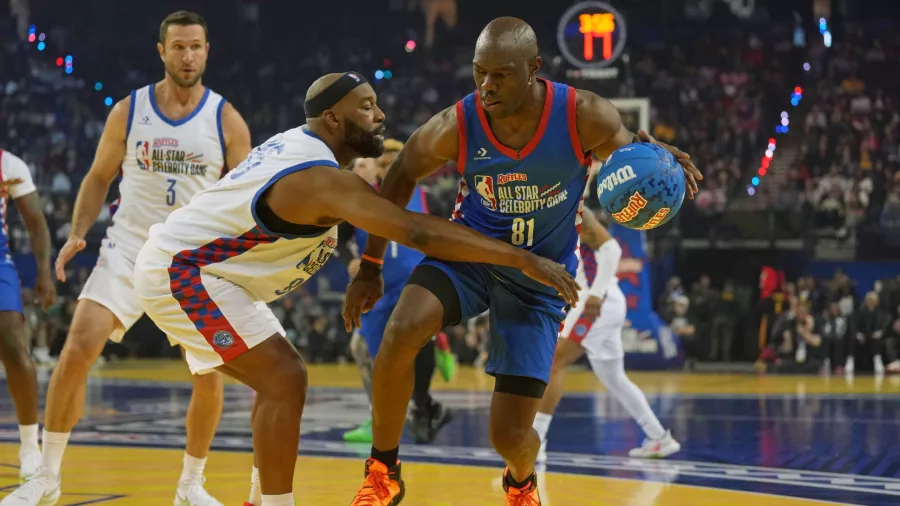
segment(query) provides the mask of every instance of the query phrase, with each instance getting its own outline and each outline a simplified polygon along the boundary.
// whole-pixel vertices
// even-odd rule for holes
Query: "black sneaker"
[[[417,408],[414,408],[407,417],[407,426],[414,439],[417,444],[429,444],[433,442],[436,437],[439,430],[454,419],[452,411],[437,402],[433,402],[428,411]]]

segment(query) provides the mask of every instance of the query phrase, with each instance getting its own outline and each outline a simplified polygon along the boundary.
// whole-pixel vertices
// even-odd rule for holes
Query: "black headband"
[[[304,107],[307,118],[312,118],[320,116],[324,111],[333,106],[356,87],[368,82],[362,75],[356,72],[347,72],[320,93],[314,97],[305,101]]]

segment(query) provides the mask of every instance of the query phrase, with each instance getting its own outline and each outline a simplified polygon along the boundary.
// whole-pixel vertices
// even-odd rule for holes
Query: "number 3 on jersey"
[[[167,179],[168,187],[166,193],[166,201],[167,205],[171,206],[175,205],[176,199],[176,193],[175,186],[178,180],[172,179]]]
[[[514,218],[512,225],[512,232],[511,241],[512,245],[519,246],[524,245],[529,248],[533,245],[534,235],[534,218],[527,220],[527,221],[522,218]],[[526,234],[527,236],[527,244],[526,241]]]

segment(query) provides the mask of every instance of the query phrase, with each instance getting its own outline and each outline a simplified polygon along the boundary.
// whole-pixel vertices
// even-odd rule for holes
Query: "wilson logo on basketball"
[[[609,174],[609,175],[604,178],[598,187],[598,195],[602,195],[604,191],[611,191],[618,185],[637,178],[631,165],[626,165]]]
[[[660,208],[656,213],[649,221],[637,230],[648,230],[654,228],[660,224],[670,212],[670,208]]]
[[[625,223],[635,218],[643,208],[645,208],[648,202],[646,200],[640,193],[636,192],[629,198],[628,204],[620,211],[612,214],[613,219],[620,223]]]

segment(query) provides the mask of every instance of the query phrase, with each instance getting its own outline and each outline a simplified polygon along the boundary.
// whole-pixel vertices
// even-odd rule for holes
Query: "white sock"
[[[667,433],[651,409],[643,392],[625,375],[623,358],[618,359],[606,360],[591,359],[590,362],[595,374],[614,397],[623,405],[626,410],[642,428],[649,439],[656,440],[662,439]]]
[[[257,467],[253,465],[251,476],[251,482],[250,497],[248,502],[252,505],[257,506],[261,506],[262,502],[261,488],[260,486],[259,471]]]
[[[71,432],[59,433],[61,432],[50,432],[44,429],[42,435],[42,466],[51,472],[57,479],[60,475],[60,470],[63,457]]]
[[[191,482],[198,482],[202,481],[203,473],[207,459],[208,458],[197,458],[185,453],[183,460],[183,470],[178,483]]]
[[[20,453],[25,453],[40,452],[40,449],[38,441],[39,428],[38,424],[33,424],[29,425],[19,425],[20,443]]]
[[[262,506],[295,506],[294,500],[293,493],[286,493],[288,494],[276,495],[262,495]]]
[[[535,416],[533,427],[538,434],[542,443],[546,441],[546,436],[553,417],[553,415],[544,413],[538,412]]]

